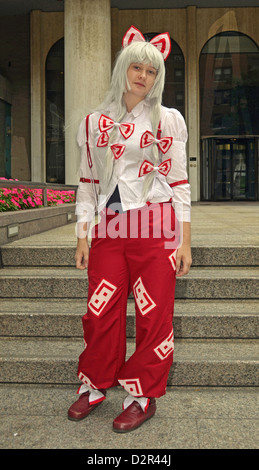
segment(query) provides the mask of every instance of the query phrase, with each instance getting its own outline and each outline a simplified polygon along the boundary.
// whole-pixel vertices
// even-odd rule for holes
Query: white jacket
[[[112,121],[106,119],[107,116],[113,120],[115,115],[111,107],[106,113],[95,112],[89,116],[88,125],[88,140],[86,136],[86,117],[80,123],[77,140],[81,149],[80,180],[77,193],[76,210],[78,223],[85,222],[91,222],[95,213],[102,211],[118,183],[123,211],[139,208],[145,205],[147,201],[153,203],[167,201],[171,199],[173,207],[181,207],[181,212],[177,211],[177,218],[189,222],[191,209],[190,186],[188,182],[186,163],[186,142],[188,137],[185,122],[181,114],[175,109],[161,107],[161,138],[166,137],[173,138],[160,141],[155,138],[154,142],[150,144],[152,140],[152,128],[150,118],[150,106],[144,99],[131,112],[126,114],[121,123],[114,123],[117,130],[117,135],[113,144],[114,160],[113,174],[108,186],[105,187],[103,175],[103,163],[109,142],[109,138],[112,128],[104,131],[105,127],[112,125]],[[142,197],[143,186],[147,171],[156,171],[154,182],[145,202]],[[159,153],[161,166],[152,168],[152,145],[159,145],[162,149]]]

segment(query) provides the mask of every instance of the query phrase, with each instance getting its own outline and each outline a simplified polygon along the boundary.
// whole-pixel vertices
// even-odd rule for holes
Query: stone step
[[[23,244],[18,244],[22,242],[17,242],[6,245],[0,248],[3,266],[75,266],[74,258],[76,242],[63,246],[50,246],[41,244],[37,246],[31,246],[27,240],[28,246],[26,246],[26,240],[23,240]],[[193,266],[259,266],[259,246],[240,246],[224,247],[211,246],[203,247],[193,246],[192,250]]]
[[[27,298],[86,298],[88,285],[86,271],[81,271],[74,268],[63,268],[59,267],[53,268],[47,267],[43,268],[23,267],[8,267],[0,270],[0,294],[2,298],[14,298],[18,297]],[[213,299],[258,299],[259,273],[259,268],[253,267],[217,268],[208,268],[192,268],[189,274],[177,280],[175,297],[185,299],[200,299],[204,298]]]
[[[175,341],[174,363],[169,374],[168,385],[183,386],[259,386],[258,349],[258,340],[202,340],[197,339],[183,340],[179,339]],[[78,383],[77,374],[78,355],[83,351],[83,341],[78,339],[71,340],[66,338],[60,339],[26,338],[21,339],[13,338],[1,338],[0,343],[1,356],[0,383],[22,383],[69,384]],[[127,357],[134,353],[135,345],[134,340],[128,342]]]
[[[179,300],[175,302],[174,323],[174,330],[175,338],[259,338],[259,303],[255,300],[231,300]],[[68,299],[55,300],[45,299],[31,299],[18,298],[18,299],[1,299],[0,330],[1,336],[28,337],[38,336],[43,337],[75,337],[82,338],[82,317],[86,311],[87,305],[87,299],[81,301]],[[135,337],[135,304],[133,299],[129,299],[127,309],[127,338]]]

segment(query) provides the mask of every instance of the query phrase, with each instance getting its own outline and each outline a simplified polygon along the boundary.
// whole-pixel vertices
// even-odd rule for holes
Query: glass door
[[[231,144],[229,143],[222,142],[222,140],[218,140],[215,144],[215,151],[214,174],[214,199],[219,200],[227,200],[231,199],[232,174],[231,161]]]
[[[233,189],[232,193],[233,199],[238,199],[238,200],[247,198],[246,196],[248,188],[248,182],[249,164],[247,161],[247,146],[245,142],[241,143],[233,143],[232,146],[233,175]]]
[[[254,200],[258,197],[256,189],[257,167],[256,139],[240,139],[236,138],[228,139],[221,139],[209,138],[203,140],[202,145],[203,175],[202,187],[203,199],[208,200],[220,201],[237,200]]]

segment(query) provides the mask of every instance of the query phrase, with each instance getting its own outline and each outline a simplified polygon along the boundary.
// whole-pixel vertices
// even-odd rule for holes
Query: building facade
[[[20,180],[78,184],[79,151],[76,141],[77,128],[81,119],[101,102],[109,85],[112,66],[125,31],[133,24],[148,38],[158,33],[168,31],[172,40],[172,51],[166,63],[166,83],[163,103],[167,106],[176,108],[185,116],[189,137],[187,149],[189,178],[193,201],[258,200],[259,128],[259,7],[211,7],[187,6],[180,8],[155,8],[129,9],[117,7],[121,3],[108,0],[65,0],[60,11],[49,11],[35,10],[19,15],[0,16],[0,176],[16,178]]]

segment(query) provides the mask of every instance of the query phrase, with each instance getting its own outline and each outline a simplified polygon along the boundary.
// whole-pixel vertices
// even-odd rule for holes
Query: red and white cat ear
[[[152,40],[151,38],[150,43],[157,47],[162,54],[165,61],[168,57],[171,51],[171,41],[170,36],[168,32],[155,36]]]
[[[135,27],[133,26],[131,26],[127,32],[125,34],[123,38],[122,43],[123,48],[124,48],[132,43],[130,42],[137,41],[144,41],[145,43],[145,39],[141,32]]]

